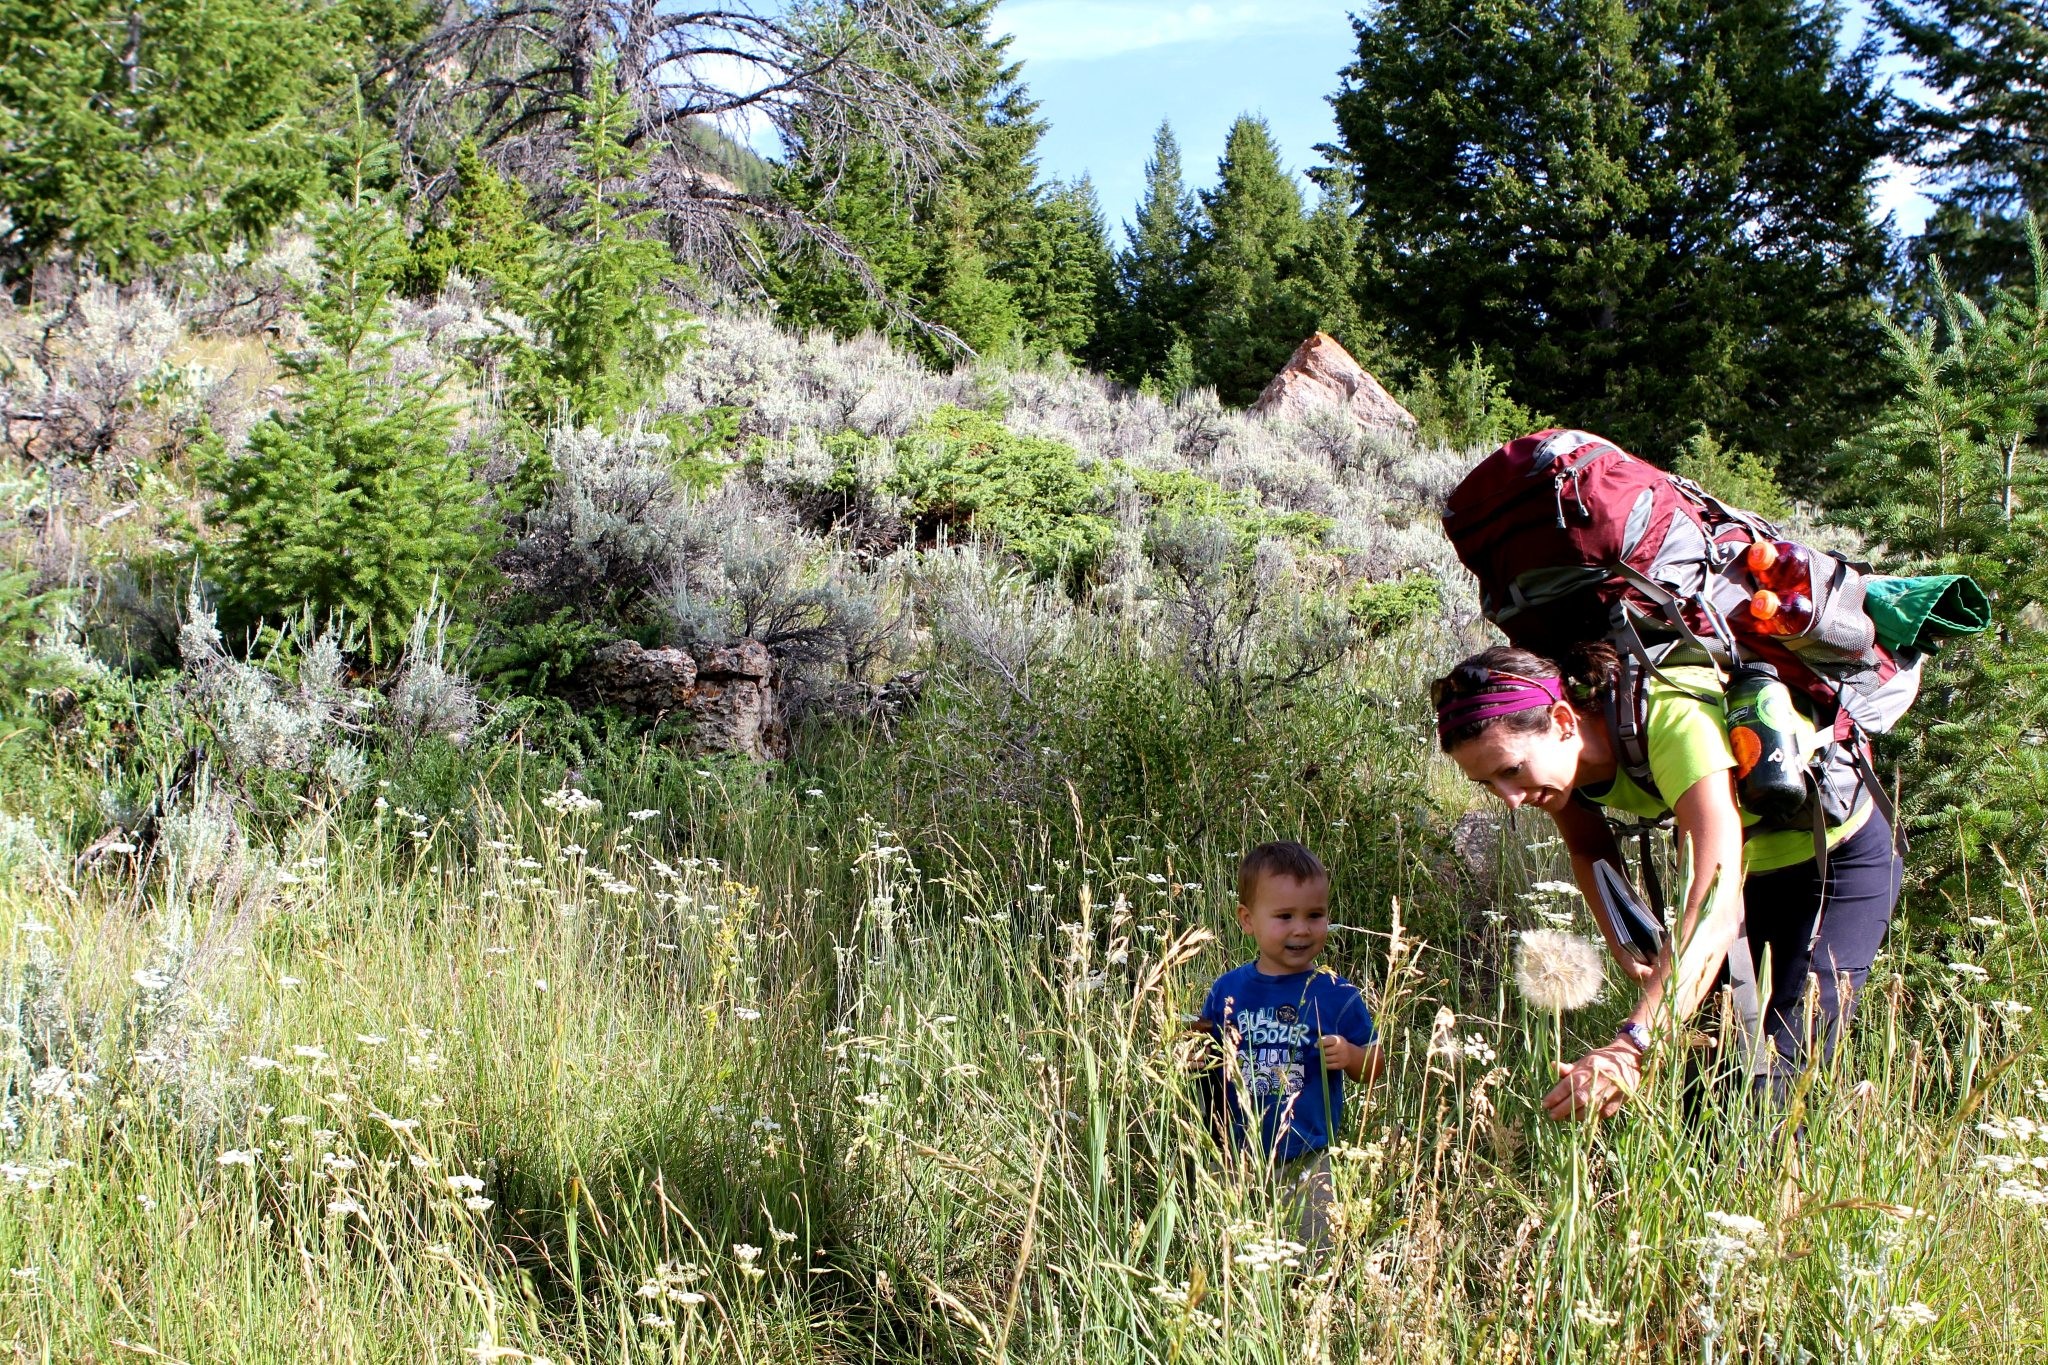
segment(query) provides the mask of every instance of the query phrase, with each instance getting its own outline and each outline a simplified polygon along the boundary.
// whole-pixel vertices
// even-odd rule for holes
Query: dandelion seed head
[[[1601,947],[1586,939],[1560,930],[1529,930],[1520,934],[1515,956],[1515,978],[1518,989],[1531,1006],[1545,1012],[1572,1011],[1586,1007],[1600,998],[1604,987],[1605,965]]]

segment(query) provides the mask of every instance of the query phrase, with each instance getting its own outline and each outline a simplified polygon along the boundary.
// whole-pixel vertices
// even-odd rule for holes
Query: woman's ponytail
[[[1590,641],[1573,646],[1566,654],[1559,670],[1575,703],[1587,706],[1617,685],[1621,673],[1621,661],[1619,653],[1613,645],[1605,641]]]

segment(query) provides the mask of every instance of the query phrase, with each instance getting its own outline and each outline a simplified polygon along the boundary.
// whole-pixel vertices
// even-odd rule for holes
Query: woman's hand
[[[1631,1044],[1620,1040],[1593,1051],[1573,1064],[1557,1063],[1561,1079],[1543,1099],[1545,1115],[1556,1121],[1581,1121],[1596,1117],[1606,1118],[1616,1114],[1641,1083],[1641,1058]]]

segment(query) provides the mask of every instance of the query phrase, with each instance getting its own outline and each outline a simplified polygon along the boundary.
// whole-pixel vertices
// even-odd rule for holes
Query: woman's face
[[[1497,724],[1451,751],[1450,757],[1470,779],[1492,791],[1511,809],[1528,804],[1554,814],[1566,805],[1577,782],[1582,743],[1578,717],[1569,705],[1561,702],[1552,708],[1545,728],[1518,732]]]

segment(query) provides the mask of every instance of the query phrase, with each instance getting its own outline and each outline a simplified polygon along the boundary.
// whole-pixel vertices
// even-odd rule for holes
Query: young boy
[[[1299,842],[1267,842],[1244,857],[1238,875],[1238,921],[1257,948],[1256,959],[1219,977],[1208,993],[1201,1016],[1230,1056],[1225,1065],[1224,1103],[1236,1147],[1250,1146],[1273,1166],[1299,1207],[1302,1240],[1313,1247],[1325,1244],[1331,1192],[1327,1148],[1341,1120],[1344,1078],[1360,1083],[1380,1074],[1383,1058],[1373,1021],[1358,986],[1315,962],[1325,946],[1329,924],[1329,876],[1321,862]],[[1254,1145],[1246,1132],[1248,1115],[1257,1115],[1262,1128]]]

